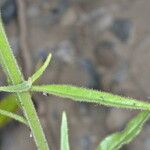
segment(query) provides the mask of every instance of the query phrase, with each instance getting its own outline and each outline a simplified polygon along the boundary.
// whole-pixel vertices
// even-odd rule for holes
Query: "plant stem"
[[[34,106],[29,92],[23,92],[21,93],[17,93],[17,98],[21,106],[25,116],[29,125],[36,143],[38,150],[49,150],[47,142],[40,123]],[[21,72],[14,56],[7,40],[2,24],[1,19],[0,22],[0,62],[5,72],[7,77],[12,85],[15,85],[20,83],[24,81],[24,80],[23,76]]]

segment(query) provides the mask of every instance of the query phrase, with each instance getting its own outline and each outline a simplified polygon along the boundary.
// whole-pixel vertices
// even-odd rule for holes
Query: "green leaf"
[[[149,119],[150,115],[150,113],[148,112],[142,112],[140,113],[134,118],[130,121],[129,122],[126,127],[123,131],[112,134],[105,138],[99,145],[97,149],[98,150],[119,150],[123,145],[127,144],[133,140],[141,131],[143,127],[145,122]]]
[[[51,54],[49,54],[46,60],[42,66],[41,65],[40,69],[33,74],[32,77],[30,77],[32,84],[34,82],[41,76],[48,66],[50,62],[51,58]]]
[[[77,101],[84,102],[88,102],[100,104],[107,106],[111,106],[121,108],[139,109],[146,110],[150,110],[150,104],[142,101],[134,100],[136,99],[127,98],[100,91],[92,90],[84,88],[82,88],[66,85],[43,85],[39,86],[32,86],[31,91],[34,91],[47,93],[51,94],[65,98],[68,98]]]
[[[21,72],[20,71],[15,58],[14,57],[11,49],[8,42],[4,29],[2,23],[1,16],[0,19],[0,62],[4,71],[11,83],[12,84],[18,84],[23,81],[23,77]]]
[[[11,94],[13,95],[9,95],[5,97],[5,98],[0,101],[0,127],[2,127],[8,123],[11,119],[14,119],[24,124],[28,125],[26,119],[21,116],[14,114],[15,111],[16,113],[18,106],[16,100],[17,98],[15,94]]]
[[[28,124],[25,118],[16,114],[9,112],[5,110],[0,109],[0,114],[4,116],[8,117],[12,119],[14,119],[26,125],[28,125]]]
[[[62,117],[61,132],[61,150],[69,150],[70,149],[69,146],[68,131],[67,119],[66,114],[67,113],[63,112]]]
[[[1,109],[11,112],[16,112],[18,107],[17,100],[16,102],[17,96],[14,94],[10,94],[12,95],[9,95],[5,97],[1,100],[0,101],[0,109]],[[5,126],[9,121],[10,123],[11,118],[9,118],[6,116],[0,115],[0,128]]]

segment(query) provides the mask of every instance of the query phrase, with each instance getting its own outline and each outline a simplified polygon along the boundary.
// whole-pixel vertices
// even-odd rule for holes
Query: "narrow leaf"
[[[67,119],[66,114],[67,113],[63,112],[62,117],[61,132],[61,150],[69,150],[70,149],[69,146],[68,131]]]
[[[123,145],[127,144],[133,140],[141,131],[143,127],[145,122],[149,119],[150,115],[150,113],[148,112],[142,112],[140,113],[134,118],[130,121],[129,122],[126,127],[123,131],[112,134],[105,138],[99,145],[97,149],[98,150],[119,150]]]
[[[18,107],[17,100],[16,102],[17,96],[14,94],[10,94],[12,95],[9,95],[0,100],[0,109],[1,109],[11,112],[16,112]],[[7,116],[0,115],[0,128],[5,126],[5,125],[12,119],[7,117]]]
[[[82,88],[66,85],[43,85],[39,86],[33,86],[30,91],[34,91],[47,93],[51,94],[65,98],[68,98],[77,101],[84,102],[88,102],[100,104],[107,106],[110,106],[122,108],[139,109],[146,110],[150,110],[150,104],[142,101],[134,100],[136,99],[127,98],[100,91],[93,90],[89,89]]]
[[[30,77],[32,84],[34,82],[41,76],[48,66],[50,62],[51,58],[51,54],[49,54],[46,60],[42,66],[41,66],[39,70],[38,70],[33,74],[31,78]]]
[[[0,109],[0,114],[8,117],[12,119],[14,119],[26,125],[28,125],[28,124],[25,118],[16,114],[10,112]]]
[[[19,84],[22,80],[23,82],[23,75],[22,77],[21,71],[20,71],[15,58],[14,57],[10,46],[7,39],[3,26],[2,21],[0,16],[0,62],[2,66],[2,67],[11,83],[12,84]]]

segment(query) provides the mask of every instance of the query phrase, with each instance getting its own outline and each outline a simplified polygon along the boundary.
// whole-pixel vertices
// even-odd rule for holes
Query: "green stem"
[[[15,92],[13,93],[18,92],[25,92],[29,91],[32,85],[29,81],[24,81],[23,83],[15,85],[4,86],[0,86],[0,91],[7,92]]]
[[[49,150],[47,142],[40,123],[34,106],[29,92],[25,92],[19,93],[17,91],[17,96],[18,100],[20,103],[23,110],[25,116],[32,132],[34,138],[37,146],[39,150]],[[8,42],[2,25],[2,21],[0,19],[0,62],[6,74],[8,79],[9,79],[11,84],[14,85],[15,85],[25,81],[21,72],[14,56]]]

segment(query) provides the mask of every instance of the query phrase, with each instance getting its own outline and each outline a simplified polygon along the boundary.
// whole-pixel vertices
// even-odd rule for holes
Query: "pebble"
[[[119,18],[115,19],[112,25],[111,30],[114,35],[121,41],[123,42],[127,42],[129,39],[131,34],[132,28],[132,24],[130,20],[122,18]]]
[[[4,24],[6,24],[11,23],[9,22],[17,16],[17,10],[16,1],[14,0],[7,0],[1,7],[2,21],[3,19]]]

